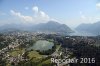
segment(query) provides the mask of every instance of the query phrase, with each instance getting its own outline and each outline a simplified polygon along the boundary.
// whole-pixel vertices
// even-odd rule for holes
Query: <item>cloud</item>
[[[42,11],[39,12],[41,17],[50,17]]]
[[[49,16],[44,12],[40,10],[39,9],[37,6],[34,6],[32,9],[35,14],[35,17],[40,17],[45,18],[49,18]]]
[[[39,16],[45,19],[49,19],[50,18],[45,12],[41,11],[39,12]]]
[[[99,9],[100,9],[100,2],[96,4],[96,8]]]
[[[85,20],[86,18],[86,17],[81,10],[80,13],[81,19]]]
[[[95,22],[100,20],[100,18],[96,16],[92,17],[90,16],[86,16],[81,10],[80,13],[80,18],[81,16],[80,22],[86,23],[89,22],[90,23]]]
[[[39,10],[37,6],[35,6],[31,9],[36,13],[38,13]]]
[[[32,11],[33,9],[34,15],[34,21],[38,23],[42,22],[46,22],[50,20],[51,19],[44,11],[40,10],[39,9],[37,6],[33,6]]]
[[[49,21],[51,19],[44,11],[40,10],[39,9],[37,6],[33,6],[32,11],[33,9],[34,14],[34,18],[33,16],[34,22],[40,23],[42,22],[46,22]]]
[[[80,22],[81,22],[85,23],[90,22],[90,23],[94,21],[94,23],[96,19],[97,21],[96,17],[86,16],[81,10],[80,13],[80,19],[81,17]]]
[[[17,12],[13,10],[10,11],[12,15],[16,17],[17,18],[19,18],[22,22],[23,20],[23,24],[25,22],[26,23],[30,23],[28,22],[32,23],[36,23],[34,24],[39,23],[43,23],[49,21],[51,19],[44,11],[40,10],[39,9],[37,6],[33,6],[32,10],[33,12],[33,16],[27,16],[23,15],[19,12]]]
[[[34,20],[33,19],[31,16],[25,16],[20,13],[21,12],[16,12],[13,10],[9,11],[11,12],[11,14],[17,17],[26,22],[30,22]]]

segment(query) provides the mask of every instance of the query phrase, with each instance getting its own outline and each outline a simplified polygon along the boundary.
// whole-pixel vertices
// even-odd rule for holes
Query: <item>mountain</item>
[[[92,24],[80,24],[76,29],[77,31],[81,31],[91,33],[97,35],[100,33],[100,21],[97,22]]]
[[[42,23],[35,26],[33,28],[34,31],[38,31],[49,32],[62,32],[69,33],[73,31],[69,28],[69,27],[64,24],[61,24],[57,22],[53,21],[50,21],[46,23]]]
[[[43,23],[32,25],[33,24],[29,25],[31,24],[26,25],[22,24],[7,24],[3,26],[0,27],[0,31],[11,31],[16,30],[20,30],[24,31],[22,30],[27,31],[37,32],[41,32],[45,33],[43,32],[48,33],[52,33],[50,32],[59,33],[67,33],[65,34],[70,33],[74,32],[67,26],[68,25],[57,23],[59,22],[53,21],[48,21],[47,23]]]

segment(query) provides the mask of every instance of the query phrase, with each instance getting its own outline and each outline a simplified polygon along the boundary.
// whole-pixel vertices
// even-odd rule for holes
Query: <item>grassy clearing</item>
[[[51,59],[48,59],[44,61],[37,65],[38,66],[44,65],[51,64]]]
[[[13,50],[9,52],[9,56],[10,55],[14,57],[18,56],[18,55],[23,53],[25,50],[23,49],[18,49],[17,47],[17,50]]]
[[[42,58],[44,56],[40,55],[37,51],[30,51],[28,55],[30,59],[33,58]]]

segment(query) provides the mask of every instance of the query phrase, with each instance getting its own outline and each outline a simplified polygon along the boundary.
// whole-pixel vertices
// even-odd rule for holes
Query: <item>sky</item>
[[[98,21],[100,21],[100,0],[0,0],[0,25],[8,24],[11,23],[28,24],[35,24],[42,23],[46,22],[50,20],[58,21],[60,23],[65,24],[72,28],[74,28],[78,26],[79,24],[84,23],[94,23]]]

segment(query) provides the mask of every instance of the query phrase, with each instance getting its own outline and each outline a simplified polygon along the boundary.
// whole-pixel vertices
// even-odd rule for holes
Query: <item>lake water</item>
[[[53,44],[55,43],[51,42],[44,40],[38,40],[33,46],[28,49],[41,50],[39,51],[47,50],[53,48],[51,47],[55,45]]]

